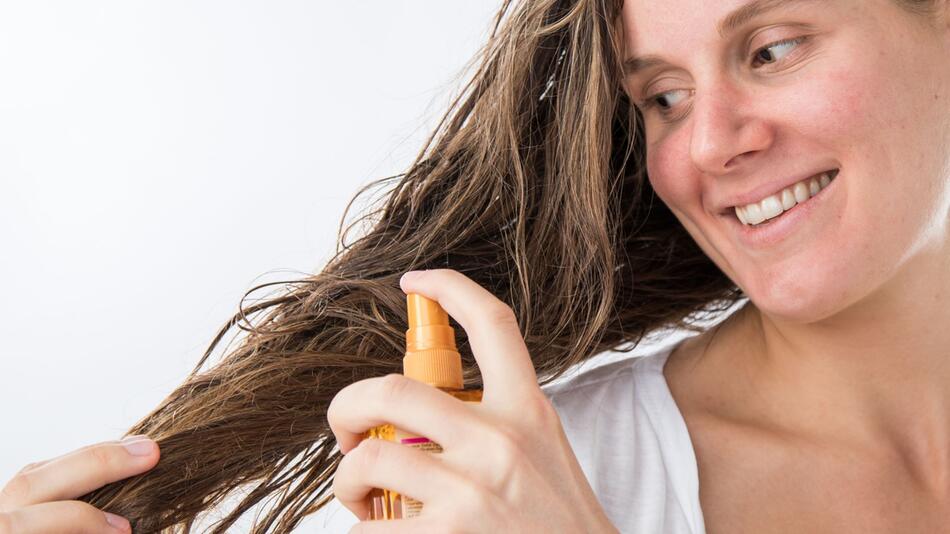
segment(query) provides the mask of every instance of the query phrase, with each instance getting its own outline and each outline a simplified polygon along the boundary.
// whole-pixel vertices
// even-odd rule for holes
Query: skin
[[[132,436],[122,441],[105,442],[85,447],[53,459],[28,465],[15,475],[0,491],[0,534],[24,534],[57,532],[114,534],[131,532],[130,524],[125,518],[99,510],[75,499],[105,484],[147,471],[157,464],[160,455],[157,443],[144,436]]]
[[[789,477],[803,485],[775,483],[790,497],[810,491],[827,500],[808,505],[839,507],[806,481],[840,482],[847,477],[856,489],[870,482],[883,492],[905,490],[946,513],[950,505],[950,134],[950,24],[949,2],[942,2],[933,16],[911,15],[890,0],[831,0],[783,6],[751,20],[732,35],[720,36],[716,23],[747,0],[626,0],[623,10],[625,56],[657,54],[666,64],[625,77],[624,88],[644,113],[649,179],[656,192],[709,257],[749,296],[750,303],[715,330],[677,348],[664,371],[691,429],[703,478],[711,485],[725,466],[755,465],[744,474],[786,462],[773,478]],[[741,242],[719,212],[726,200],[775,178],[823,168],[841,168],[824,205],[784,241],[772,247],[751,250]],[[757,50],[778,40],[808,36],[801,44],[771,47],[771,61],[752,63]],[[761,479],[754,485],[735,484],[736,493],[763,488]],[[643,98],[663,92],[657,106],[647,106]]]

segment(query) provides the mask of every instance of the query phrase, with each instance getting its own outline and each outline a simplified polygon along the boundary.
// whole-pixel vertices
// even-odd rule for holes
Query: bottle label
[[[396,428],[395,431],[395,442],[426,452],[433,453],[441,453],[443,450],[439,444],[424,437],[413,435]],[[423,503],[411,497],[405,495],[400,499],[401,509],[397,511],[402,518],[409,518],[417,516],[421,513]]]
[[[387,489],[374,489],[370,495],[370,512],[369,519],[392,519],[409,518],[417,516],[421,513],[423,503],[409,496]],[[391,441],[429,453],[440,453],[444,450],[439,444],[424,437],[408,433],[389,424],[385,424],[368,430],[365,437],[372,437]],[[478,391],[471,394],[469,398],[462,399],[464,402],[479,403],[482,393]]]

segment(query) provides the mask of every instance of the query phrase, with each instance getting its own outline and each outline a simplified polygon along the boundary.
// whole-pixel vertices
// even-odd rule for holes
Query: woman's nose
[[[772,144],[774,136],[773,128],[767,118],[760,115],[760,108],[750,103],[748,99],[733,88],[723,88],[714,93],[707,92],[703,95],[695,95],[691,111],[692,129],[690,144],[690,156],[698,170],[709,175],[720,175],[733,171],[740,161],[768,148]]]

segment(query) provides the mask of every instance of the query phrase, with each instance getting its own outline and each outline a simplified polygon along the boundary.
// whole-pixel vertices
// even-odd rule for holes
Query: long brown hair
[[[281,290],[250,306],[243,305],[218,332],[192,374],[153,411],[130,429],[129,434],[147,434],[159,442],[162,458],[152,471],[104,487],[83,497],[90,504],[129,517],[136,532],[191,532],[203,512],[216,508],[212,532],[223,533],[251,508],[261,505],[253,532],[286,532],[332,499],[331,480],[341,457],[325,415],[331,399],[343,386],[362,379],[400,371],[406,325],[405,299],[397,280],[407,270],[448,267],[467,275],[513,307],[542,385],[572,366],[608,349],[630,350],[655,331],[670,328],[700,329],[692,323],[727,310],[745,295],[705,255],[654,192],[645,176],[642,121],[621,87],[622,38],[620,15],[622,0],[505,0],[496,16],[490,38],[470,64],[478,67],[406,172],[374,182],[353,198],[379,187],[386,191],[380,202],[340,232],[337,253],[320,272],[302,279],[259,285],[247,294],[275,284]],[[456,327],[467,387],[479,387],[481,381],[464,332]],[[216,359],[211,354],[234,325],[244,333],[235,347]],[[349,237],[356,226],[369,228],[348,244]]]

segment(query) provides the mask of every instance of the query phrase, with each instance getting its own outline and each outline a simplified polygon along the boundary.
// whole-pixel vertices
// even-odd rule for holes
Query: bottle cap
[[[409,328],[406,332],[406,352],[403,361],[404,375],[439,388],[463,389],[461,358],[456,346],[454,329],[449,324],[449,318],[447,314],[437,302],[415,293],[409,293],[407,297],[408,321]]]

